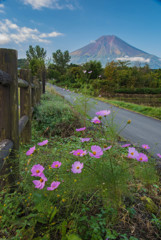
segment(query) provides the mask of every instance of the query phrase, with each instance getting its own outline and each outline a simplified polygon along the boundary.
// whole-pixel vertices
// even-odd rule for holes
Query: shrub
[[[137,94],[161,94],[161,88],[137,88],[133,89],[129,88],[123,88],[121,89],[117,89],[113,92],[118,93],[122,93]]]
[[[38,121],[35,121],[35,129],[46,135],[54,135],[69,136],[75,127],[79,126],[79,119],[72,109],[69,104],[66,103],[64,99],[60,96],[58,95],[54,95],[48,92],[42,96],[41,100],[41,104],[36,107],[34,113],[34,118]]]

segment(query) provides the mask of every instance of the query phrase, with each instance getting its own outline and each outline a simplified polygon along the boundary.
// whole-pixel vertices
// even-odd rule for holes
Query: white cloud
[[[91,40],[90,43],[96,43],[96,40]]]
[[[1,34],[0,32],[0,44],[5,44],[10,42],[10,39],[8,35],[6,34]]]
[[[29,5],[31,5],[33,9],[41,9],[43,7],[47,7],[48,8],[52,6],[52,0],[24,0],[24,4]]]
[[[77,6],[78,8],[78,5],[77,0],[21,0],[27,5],[31,5],[33,9],[41,10],[39,9],[44,8],[60,9],[59,10],[66,8],[67,9],[74,10]]]
[[[45,33],[41,33],[37,30],[39,29],[34,29],[26,27],[19,27],[19,26],[8,19],[3,19],[5,20],[0,21],[0,44],[7,44],[5,43],[13,42],[17,44],[20,43],[27,41],[30,41],[47,43],[51,42],[47,39],[50,38],[51,38],[63,35],[64,34],[57,32]]]
[[[116,60],[125,61],[129,61],[133,62],[137,61],[138,62],[142,62],[149,63],[150,62],[150,58],[144,59],[146,58],[140,57],[130,57],[126,56],[124,57],[116,58]]]
[[[56,37],[62,35],[62,33],[56,32],[52,32],[48,34],[48,37]]]
[[[4,9],[4,4],[0,4],[0,13],[4,13],[5,12]]]

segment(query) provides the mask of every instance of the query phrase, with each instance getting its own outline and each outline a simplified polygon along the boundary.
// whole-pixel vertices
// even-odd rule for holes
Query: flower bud
[[[131,122],[131,120],[129,120],[128,119],[127,124],[130,124]]]

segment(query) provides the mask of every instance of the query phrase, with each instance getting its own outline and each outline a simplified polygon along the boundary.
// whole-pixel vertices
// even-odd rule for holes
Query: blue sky
[[[0,0],[0,48],[12,48],[18,50],[18,57],[21,58],[26,56],[26,51],[30,45],[39,45],[47,50],[47,56],[51,57],[53,52],[60,48],[63,51],[67,50],[71,52],[84,46],[104,35],[115,35],[131,45],[144,51],[155,55],[161,57],[161,0]]]

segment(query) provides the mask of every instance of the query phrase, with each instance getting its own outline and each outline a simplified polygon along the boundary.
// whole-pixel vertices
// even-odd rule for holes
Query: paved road
[[[131,124],[127,125],[127,127],[122,131],[120,135],[126,139],[126,140],[132,142],[130,143],[136,144],[140,146],[143,144],[147,144],[151,147],[149,151],[156,156],[156,152],[161,154],[161,121],[148,117],[144,116],[140,114],[129,111],[124,109],[118,108],[109,104],[105,103],[101,101],[97,101],[97,105],[95,105],[95,109],[91,109],[89,112],[89,116],[93,117],[95,116],[95,112],[102,110],[111,109],[117,112],[114,122],[118,125],[121,123],[126,123],[129,118],[131,120]],[[79,94],[77,94],[65,91],[61,88],[54,85],[55,90],[65,97],[69,102],[73,103],[73,98]]]

